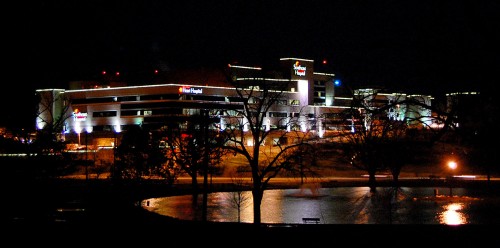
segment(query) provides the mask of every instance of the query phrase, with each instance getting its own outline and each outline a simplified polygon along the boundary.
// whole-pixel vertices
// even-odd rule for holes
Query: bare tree
[[[447,109],[452,109],[454,114],[453,118],[451,118],[452,122],[457,122],[459,125],[454,126],[456,131],[454,139],[460,146],[460,154],[463,159],[460,163],[466,163],[485,173],[489,183],[493,172],[497,173],[500,171],[497,163],[498,159],[497,147],[491,144],[493,140],[498,140],[499,133],[496,131],[496,126],[499,120],[499,110],[495,95],[496,91],[493,89],[486,89],[482,92],[474,92],[477,94],[458,94],[454,96],[448,96],[448,104]]]
[[[161,138],[150,133],[150,142],[151,148],[149,149],[150,153],[148,156],[148,163],[150,163],[151,171],[152,176],[158,177],[166,181],[167,185],[170,186],[174,184],[177,179],[182,173],[182,168],[171,159],[171,150],[166,147],[162,142]]]
[[[241,108],[232,111],[231,116],[234,116],[229,126],[220,135],[224,135],[227,141],[223,147],[228,150],[241,155],[247,160],[251,172],[253,205],[254,224],[261,224],[261,213],[260,208],[264,192],[267,188],[270,181],[282,172],[296,170],[298,163],[292,162],[292,158],[296,158],[297,151],[311,145],[306,142],[309,137],[308,132],[297,131],[291,130],[291,131],[268,129],[266,121],[266,115],[272,107],[280,100],[284,99],[284,92],[288,86],[288,82],[272,82],[259,78],[254,78],[251,80],[237,80],[229,79],[228,81],[232,82],[239,97]],[[286,123],[287,127],[298,123],[295,118],[291,118]],[[274,142],[269,150],[263,148],[266,142]]]
[[[203,116],[194,116],[192,120],[185,123],[183,128],[176,124],[164,127],[160,135],[166,137],[166,155],[169,162],[178,166],[182,171],[190,176],[193,192],[197,193],[199,188],[198,181],[198,176],[204,174],[206,169],[212,172],[218,170],[224,156],[225,152],[221,147],[220,143],[223,143],[218,135],[220,130],[208,129],[208,134],[205,134],[204,125],[209,125],[209,121],[207,122],[203,120]],[[208,166],[209,168],[205,168],[205,159],[208,158]],[[208,135],[206,141],[204,135]],[[204,143],[208,140],[208,144]]]
[[[241,223],[241,211],[250,205],[250,200],[251,196],[248,190],[248,187],[245,186],[244,178],[240,175],[236,175],[236,177],[234,174],[231,176],[234,187],[234,190],[226,193],[227,195],[227,199],[229,200],[230,206],[236,208],[237,212],[237,221]]]
[[[353,98],[353,105],[345,113],[346,117],[351,119],[353,124],[352,129],[343,136],[341,136],[341,143],[343,147],[343,152],[351,165],[359,169],[367,171],[369,178],[368,182],[371,191],[376,192],[376,173],[383,169],[383,163],[381,153],[381,148],[384,137],[388,133],[384,128],[382,117],[385,116],[385,111],[372,105],[374,103],[368,98],[375,96],[371,95],[361,97]]]
[[[149,140],[148,133],[139,126],[133,126],[123,134],[120,144],[117,148],[117,158],[115,175],[116,179],[139,182],[149,175],[150,168],[147,162],[149,145]]]
[[[66,120],[70,118],[71,114],[69,110],[70,106],[70,99],[64,97],[64,95],[59,92],[54,90],[55,91],[47,91],[39,92],[37,96],[39,97],[37,111],[36,110],[37,134],[35,143],[35,147],[39,153],[45,153],[57,151],[61,152],[64,148],[63,132],[65,127]]]
[[[134,126],[125,132],[119,145],[117,151],[118,157],[114,174],[116,175],[116,179],[121,179],[140,183],[143,179],[157,178],[164,179],[167,185],[172,185],[180,173],[181,168],[168,159],[168,150],[161,148],[158,140],[153,137],[150,131],[138,126]]]
[[[388,169],[392,174],[395,186],[397,187],[399,175],[403,166],[413,161],[418,154],[430,146],[444,134],[442,124],[437,129],[432,123],[446,123],[450,114],[442,111],[438,116],[432,116],[433,111],[430,104],[418,98],[410,98],[402,95],[396,96],[385,102],[376,101],[378,92],[374,91],[369,94],[354,94],[352,107],[344,114],[353,121],[353,127],[349,132],[345,132],[341,139],[344,155],[354,167],[367,171],[369,176],[369,185],[372,192],[376,192],[376,173]]]
[[[38,100],[38,105],[36,111],[37,131],[35,140],[30,146],[31,154],[38,154],[33,159],[37,160],[35,163],[44,167],[40,170],[45,176],[54,177],[63,174],[68,170],[70,165],[69,161],[70,159],[65,157],[63,152],[66,146],[63,134],[66,120],[72,116],[69,111],[70,103],[70,99],[65,98],[63,94],[56,90],[49,90],[45,91],[37,92]]]

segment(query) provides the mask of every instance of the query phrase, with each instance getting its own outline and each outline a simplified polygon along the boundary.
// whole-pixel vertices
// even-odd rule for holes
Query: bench
[[[320,220],[320,218],[302,218],[303,222],[303,223],[307,224],[308,223],[312,223],[319,224]]]

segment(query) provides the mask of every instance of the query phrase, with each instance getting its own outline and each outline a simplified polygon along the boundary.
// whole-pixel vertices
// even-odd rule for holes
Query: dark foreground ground
[[[190,246],[197,245],[232,247],[237,246],[259,246],[266,247],[271,245],[288,246],[320,246],[342,247],[349,246],[399,247],[420,245],[433,246],[440,245],[464,247],[477,247],[481,244],[492,245],[497,248],[500,243],[500,225],[461,225],[457,226],[437,225],[331,225],[327,224],[259,225],[244,223],[220,223],[179,220],[149,212],[138,206],[138,202],[143,199],[162,196],[191,194],[190,185],[182,184],[170,187],[154,181],[139,185],[113,183],[107,180],[79,180],[61,179],[56,181],[36,182],[10,182],[2,188],[4,199],[2,237],[14,247],[40,245],[63,246],[67,247],[89,245],[98,246],[128,246],[139,245],[143,247],[157,246],[168,247],[180,245]],[[460,187],[479,187],[486,188],[500,197],[500,182],[471,181],[461,182]],[[443,186],[445,182],[434,180],[401,181],[401,186],[419,187],[424,186]],[[323,183],[322,187],[338,187],[361,186],[367,182],[355,182],[344,181]],[[230,191],[234,185],[221,183],[212,185],[211,191]],[[270,188],[296,188],[298,185],[274,184]],[[380,186],[389,186],[388,182],[380,182]]]

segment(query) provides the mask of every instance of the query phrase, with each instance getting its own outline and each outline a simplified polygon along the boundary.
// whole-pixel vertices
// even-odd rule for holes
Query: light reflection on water
[[[262,223],[279,223],[298,224],[303,223],[302,218],[319,218],[321,224],[448,224],[446,225],[500,223],[500,196],[476,198],[482,192],[458,188],[453,190],[457,197],[433,199],[435,188],[401,188],[397,191],[391,188],[378,188],[377,194],[370,193],[369,187],[340,187],[338,188],[319,188],[316,193],[295,189],[288,189],[266,190],[261,205],[261,217]],[[251,192],[247,191],[239,193],[235,192],[221,192],[208,194],[207,220],[217,222],[242,222],[249,223],[253,222],[253,206]],[[201,220],[202,212],[202,193],[194,200],[192,195],[166,197],[146,199],[141,202],[142,207],[158,214],[186,220]],[[464,200],[461,196],[471,196]]]
[[[467,224],[467,215],[462,212],[465,208],[465,204],[463,203],[449,203],[448,205],[444,205],[443,208],[445,210],[439,213],[439,217],[440,223],[451,225]]]

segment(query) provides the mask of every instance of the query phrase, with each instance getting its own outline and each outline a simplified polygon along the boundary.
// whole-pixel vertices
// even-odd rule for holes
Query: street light
[[[112,146],[113,152],[113,161],[110,173],[110,176],[112,180],[117,179],[115,178],[116,162],[117,144],[117,133],[116,128],[113,132],[113,139],[114,137],[113,144],[113,148]]]
[[[448,164],[448,168],[451,170],[451,174],[449,184],[450,191],[449,194],[450,197],[453,196],[452,193],[453,182],[451,181],[454,179],[453,176],[454,173],[453,172],[456,168],[457,170],[457,162],[456,162],[452,160],[450,161],[448,161],[447,166]]]
[[[89,132],[85,131],[85,174],[86,182],[88,182],[89,178],[88,165],[89,167],[88,160],[88,133]]]
[[[448,166],[451,170],[455,170],[457,167],[457,163],[454,161],[449,161],[448,164]]]

